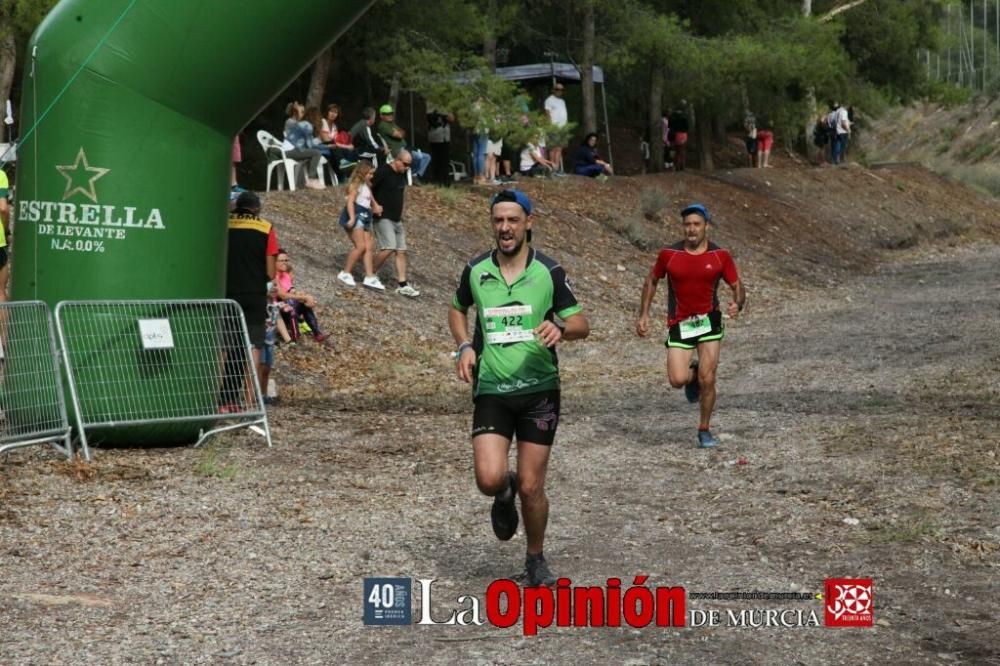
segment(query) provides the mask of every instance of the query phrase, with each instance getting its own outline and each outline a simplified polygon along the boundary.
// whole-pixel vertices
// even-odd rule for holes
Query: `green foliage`
[[[960,147],[958,151],[958,156],[962,161],[973,163],[979,162],[992,154],[996,148],[995,144],[988,142],[982,142],[978,139],[974,139],[967,142]]]
[[[904,101],[911,99],[918,94],[925,79],[925,70],[915,56],[918,49],[938,47],[941,5],[934,0],[911,0],[903,3],[898,0],[869,0],[863,4],[841,15],[846,28],[843,39],[844,48],[856,64],[860,75],[889,92],[892,96]]]
[[[930,81],[923,87],[922,96],[929,100],[950,108],[960,106],[968,103],[972,97],[972,93],[971,89],[964,86],[959,86],[951,82],[937,81]]]

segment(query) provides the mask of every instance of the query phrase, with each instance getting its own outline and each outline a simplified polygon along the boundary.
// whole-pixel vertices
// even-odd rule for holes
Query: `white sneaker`
[[[420,294],[420,292],[409,285],[399,287],[394,291],[398,294],[412,298],[418,297]]]
[[[373,276],[369,277],[365,277],[363,281],[363,286],[372,289],[382,291],[386,290],[384,286],[378,278],[377,276]]]
[[[352,287],[357,286],[352,274],[342,271],[337,276],[338,280],[345,284],[347,286]]]

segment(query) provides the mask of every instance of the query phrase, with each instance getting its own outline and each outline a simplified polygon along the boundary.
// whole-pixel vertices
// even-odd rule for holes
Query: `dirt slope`
[[[324,321],[339,342],[339,355],[308,343],[280,350],[277,371],[283,402],[271,415],[277,444],[269,451],[251,434],[231,435],[205,449],[102,450],[89,470],[66,464],[42,450],[13,453],[0,469],[0,663],[49,664],[630,663],[996,663],[995,582],[1000,560],[1000,450],[1000,361],[997,274],[1000,232],[994,204],[918,168],[852,168],[688,173],[596,183],[578,180],[526,183],[538,206],[536,245],[563,261],[592,323],[592,337],[563,348],[564,411],[548,483],[553,509],[546,552],[556,572],[584,585],[648,573],[651,585],[683,585],[690,591],[819,592],[826,576],[874,577],[876,628],[552,629],[526,640],[519,629],[424,627],[372,628],[361,625],[361,579],[380,575],[438,579],[436,616],[446,616],[460,594],[482,595],[491,580],[519,575],[524,535],[498,545],[488,529],[488,503],[474,488],[467,437],[470,413],[468,389],[454,378],[444,314],[463,261],[489,245],[484,190],[411,190],[408,221],[413,280],[424,294],[416,300],[344,288],[334,279],[348,246],[334,221],[339,204],[332,191],[268,195],[264,207],[295,261],[299,284],[325,299]],[[712,453],[694,449],[695,410],[663,383],[663,346],[631,333],[639,289],[657,248],[678,234],[662,220],[691,199],[706,202],[720,222],[714,238],[734,251],[751,295],[745,318],[730,324],[723,349],[717,426],[724,445]],[[819,602],[691,602],[696,609],[793,608],[822,612]]]

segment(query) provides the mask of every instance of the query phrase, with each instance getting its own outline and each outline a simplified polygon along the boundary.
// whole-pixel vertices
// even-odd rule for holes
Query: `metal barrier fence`
[[[197,438],[196,446],[213,434],[232,429],[256,426],[271,447],[270,433],[242,309],[232,300],[165,300],[161,301],[66,301],[56,305],[55,317],[80,445],[85,459],[90,459],[88,438],[113,444],[184,443]]]
[[[39,301],[9,302],[0,304],[0,453],[35,444],[50,443],[68,457],[72,458],[72,445],[53,325],[51,314],[46,304]]]

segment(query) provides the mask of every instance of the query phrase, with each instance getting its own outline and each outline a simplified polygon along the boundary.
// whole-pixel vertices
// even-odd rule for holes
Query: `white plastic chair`
[[[298,172],[304,167],[301,162],[288,157],[282,141],[281,141],[265,130],[258,130],[257,137],[268,161],[266,176],[266,191],[270,191],[272,173],[278,167],[283,167],[277,170],[277,189],[282,191],[285,181],[287,180],[290,191],[295,191]],[[273,157],[273,152],[278,152],[281,157]]]
[[[465,166],[462,162],[454,160],[449,160],[449,167],[450,173],[453,178],[453,180],[457,182],[468,178],[468,174]]]

